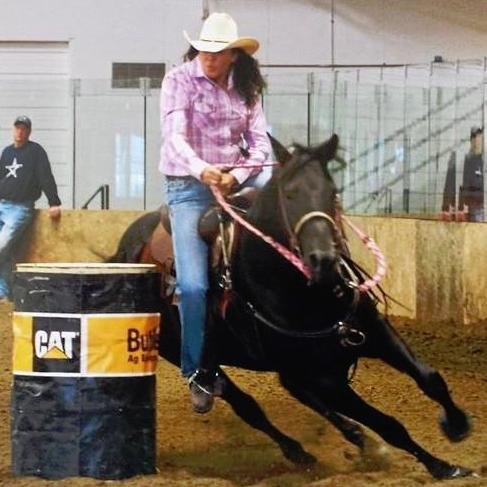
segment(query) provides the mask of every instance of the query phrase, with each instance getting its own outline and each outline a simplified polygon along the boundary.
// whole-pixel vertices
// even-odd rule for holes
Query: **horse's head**
[[[275,153],[277,148],[280,154],[279,159],[284,162],[276,178],[278,190],[280,211],[285,227],[289,237],[290,245],[297,250],[312,273],[311,283],[323,283],[330,282],[338,268],[339,247],[338,242],[340,236],[335,223],[336,215],[336,200],[337,192],[336,187],[327,167],[329,161],[335,159],[338,143],[338,137],[334,134],[330,139],[318,146],[308,148],[295,144],[292,153],[284,153],[282,145],[276,146],[277,141],[272,141]]]

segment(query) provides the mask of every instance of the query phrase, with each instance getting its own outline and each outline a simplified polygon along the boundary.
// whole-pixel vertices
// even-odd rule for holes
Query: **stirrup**
[[[189,385],[193,384],[199,389],[205,393],[211,396],[213,396],[213,392],[207,385],[206,387],[202,385],[201,384],[201,383],[197,381],[197,376],[203,374],[203,372],[202,371],[198,369],[189,377],[188,382]],[[211,383],[210,385],[211,389],[213,387]]]

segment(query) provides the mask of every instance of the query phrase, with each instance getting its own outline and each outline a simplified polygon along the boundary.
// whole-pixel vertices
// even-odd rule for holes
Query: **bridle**
[[[278,179],[277,184],[279,210],[287,235],[289,246],[300,258],[302,258],[302,254],[299,242],[299,235],[306,223],[312,220],[317,219],[325,220],[327,224],[331,227],[333,238],[333,245],[337,245],[336,239],[341,233],[337,226],[334,218],[324,211],[313,211],[303,214],[294,226],[291,225],[286,205],[284,192],[279,180]]]
[[[304,267],[298,242],[299,236],[305,224],[314,219],[320,219],[325,220],[332,230],[335,246],[337,246],[336,238],[344,239],[342,233],[334,220],[328,213],[321,211],[312,211],[303,215],[293,227],[290,224],[285,202],[282,186],[278,184],[278,196],[281,215],[286,228],[290,246],[288,249],[253,227],[232,210],[215,188],[211,189],[218,202],[225,211],[231,215],[234,219],[253,233],[263,239],[272,246],[288,260],[299,268],[298,262],[303,266],[301,271],[308,271]],[[301,339],[337,337],[341,345],[345,347],[362,345],[366,339],[364,333],[352,327],[349,322],[356,309],[359,299],[359,292],[356,285],[350,285],[352,295],[352,299],[348,306],[345,318],[336,320],[334,324],[323,329],[313,330],[290,330],[270,320],[261,312],[253,306],[251,302],[242,298],[236,291],[232,289],[233,294],[241,301],[251,316],[271,329],[285,336]],[[351,281],[357,282],[356,277],[349,267],[348,270]],[[308,274],[308,279],[312,278]]]
[[[312,219],[319,218],[327,220],[331,225],[335,232],[339,231],[336,226],[335,221],[332,217],[325,212],[317,211],[312,211],[307,213],[301,217],[295,225],[293,233],[298,237],[303,227],[306,223]]]
[[[312,211],[304,214],[292,228],[285,202],[285,196],[281,184],[277,181],[278,198],[279,210],[287,233],[289,244],[288,248],[258,230],[234,211],[225,200],[223,196],[214,186],[210,188],[222,209],[249,231],[263,240],[270,245],[310,280],[311,275],[309,270],[302,260],[299,242],[299,235],[306,224],[313,219],[322,219],[331,227],[334,245],[339,247],[339,255],[340,265],[344,267],[350,279],[344,279],[344,283],[352,290],[352,299],[345,318],[341,320],[337,320],[333,326],[320,330],[301,330],[297,331],[284,328],[270,321],[249,302],[245,301],[248,310],[256,319],[275,331],[287,336],[297,338],[322,338],[334,335],[338,337],[340,342],[343,346],[361,346],[365,340],[365,335],[360,331],[353,328],[347,321],[352,317],[359,300],[360,293],[369,291],[371,287],[377,284],[385,272],[385,261],[380,272],[364,283],[359,284],[357,276],[340,254],[348,252],[341,227],[342,220],[352,227],[369,249],[375,254],[375,250],[383,257],[375,242],[363,233],[363,237],[357,233],[358,229],[340,214],[335,205],[333,217],[323,211]]]

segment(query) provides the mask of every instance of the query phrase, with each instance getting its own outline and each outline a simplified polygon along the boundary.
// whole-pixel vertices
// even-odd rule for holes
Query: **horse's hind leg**
[[[302,387],[299,380],[295,381],[282,373],[280,379],[282,386],[294,397],[300,402],[325,418],[351,443],[363,450],[366,443],[366,436],[361,426],[338,413],[329,409],[323,401],[321,395],[316,395],[313,390]]]
[[[223,371],[219,370],[218,372],[221,390],[221,398],[227,402],[238,416],[245,422],[254,428],[264,433],[277,443],[282,452],[287,459],[296,464],[303,465],[308,465],[316,462],[316,458],[312,455],[303,449],[300,443],[284,434],[280,431],[270,422],[261,408],[254,398],[245,393],[234,384]]]
[[[365,402],[345,383],[334,383],[329,380],[318,380],[312,383],[308,382],[300,387],[299,382],[295,381],[292,385],[288,383],[285,388],[292,388],[301,395],[308,395],[316,397],[322,397],[324,402],[327,407],[356,421],[372,429],[391,445],[411,453],[420,461],[435,478],[440,479],[455,478],[470,475],[472,470],[452,465],[433,456],[414,441],[401,423],[394,418],[379,411]]]
[[[443,431],[450,441],[461,441],[470,434],[471,426],[468,415],[454,403],[447,386],[439,372],[418,360],[402,339],[386,320],[382,319],[381,333],[373,338],[377,346],[376,356],[399,371],[405,373],[415,380],[421,390],[430,398],[442,406],[444,411],[440,423]]]

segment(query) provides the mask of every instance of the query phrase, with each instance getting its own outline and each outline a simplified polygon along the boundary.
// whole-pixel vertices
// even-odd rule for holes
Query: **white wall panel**
[[[199,34],[204,1],[193,0],[25,0],[14,8],[10,0],[0,0],[0,41],[18,41],[69,42],[71,56],[69,70],[73,78],[110,78],[112,62],[166,62],[169,67],[179,62],[186,45],[182,35],[184,28],[194,37]],[[486,55],[487,35],[487,7],[485,1],[470,0],[335,0],[334,25],[335,63],[342,64],[421,63],[432,61],[434,55],[441,55],[448,60],[480,58]],[[210,11],[227,11],[237,19],[241,34],[258,37],[262,46],[258,56],[262,63],[283,64],[326,64],[331,62],[332,12],[332,0],[208,0]]]

